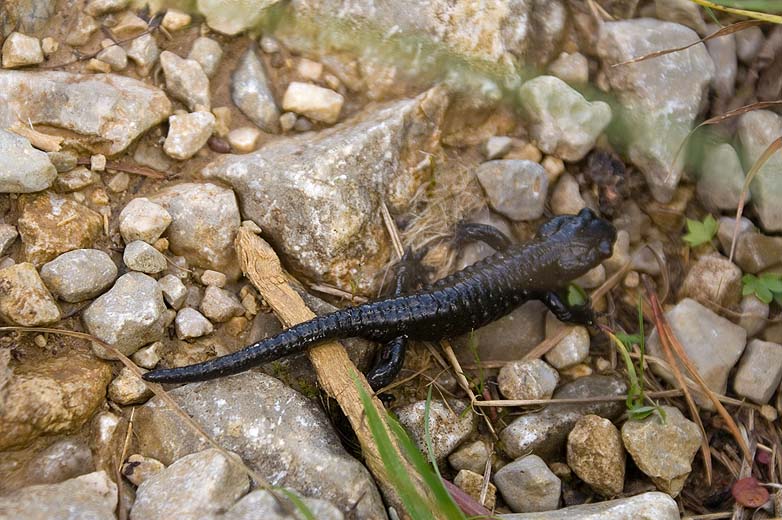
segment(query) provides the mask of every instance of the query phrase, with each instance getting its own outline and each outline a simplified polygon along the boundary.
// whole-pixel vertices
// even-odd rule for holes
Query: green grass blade
[[[298,495],[284,488],[277,489],[286,496],[305,520],[318,520],[309,508],[301,499]]]

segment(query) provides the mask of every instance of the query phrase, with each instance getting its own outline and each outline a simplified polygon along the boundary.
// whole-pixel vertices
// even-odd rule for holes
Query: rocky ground
[[[0,315],[8,325],[41,330],[3,329],[0,348],[0,518],[262,519],[293,518],[247,471],[298,495],[318,518],[395,518],[359,455],[341,416],[321,393],[308,360],[301,354],[232,377],[169,388],[168,395],[204,429],[200,434],[100,343],[47,331],[45,326],[84,332],[116,348],[142,370],[187,365],[231,352],[281,330],[280,323],[240,269],[233,242],[241,225],[259,229],[299,281],[307,304],[319,313],[376,296],[388,282],[396,258],[382,212],[387,206],[406,246],[423,250],[433,278],[470,264],[493,251],[481,243],[452,248],[451,233],[460,219],[491,224],[522,242],[548,217],[593,208],[620,230],[612,257],[576,282],[590,293],[606,328],[638,334],[638,296],[660,295],[667,320],[688,359],[735,420],[753,459],[745,460],[726,420],[702,391],[693,394],[699,420],[686,405],[650,307],[645,307],[646,364],[638,370],[658,410],[641,414],[622,399],[635,385],[605,332],[560,323],[538,302],[529,302],[503,319],[452,342],[457,361],[447,362],[437,346],[413,345],[398,383],[386,392],[390,409],[425,451],[425,395],[434,387],[429,419],[432,451],[444,476],[499,517],[516,519],[759,518],[781,516],[782,328],[779,323],[782,288],[782,159],[778,153],[757,162],[782,133],[782,120],[773,103],[740,110],[687,138],[697,123],[749,104],[781,100],[782,26],[752,25],[700,44],[700,38],[740,19],[710,16],[688,0],[513,0],[488,7],[475,1],[271,0],[231,4],[205,0],[134,6],[127,0],[5,0],[0,7]],[[360,339],[344,342],[355,364],[366,368],[374,346]],[[685,48],[627,64],[632,59],[680,46]],[[741,493],[750,476],[766,486]],[[711,473],[698,449],[710,445]],[[757,161],[749,191],[742,186]]]

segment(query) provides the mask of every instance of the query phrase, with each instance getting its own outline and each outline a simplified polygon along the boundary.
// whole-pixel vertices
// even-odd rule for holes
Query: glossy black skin
[[[592,312],[588,304],[580,308],[569,308],[556,293],[566,287],[570,281],[586,273],[611,255],[617,231],[610,223],[597,217],[591,210],[585,209],[578,214],[555,217],[541,226],[536,237],[524,245],[513,245],[499,232],[473,227],[467,238],[479,237],[500,250],[493,255],[415,292],[388,297],[314,318],[231,354],[201,363],[178,368],[153,370],[143,375],[145,380],[162,383],[176,383],[201,381],[234,374],[297,352],[322,342],[349,337],[360,337],[381,342],[391,342],[381,353],[367,377],[375,390],[389,383],[401,367],[404,354],[404,344],[407,339],[434,341],[463,334],[497,320],[530,299],[541,299],[561,320],[592,324]],[[405,283],[397,281],[397,294]]]

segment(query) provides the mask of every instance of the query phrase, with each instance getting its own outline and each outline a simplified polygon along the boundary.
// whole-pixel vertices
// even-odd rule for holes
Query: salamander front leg
[[[595,323],[595,315],[593,310],[589,301],[579,306],[569,306],[558,293],[552,291],[542,294],[539,298],[560,321],[580,324],[590,326]]]
[[[453,241],[457,245],[461,245],[473,241],[482,241],[497,251],[504,250],[512,244],[511,239],[501,231],[493,226],[484,224],[460,222],[457,226]]]

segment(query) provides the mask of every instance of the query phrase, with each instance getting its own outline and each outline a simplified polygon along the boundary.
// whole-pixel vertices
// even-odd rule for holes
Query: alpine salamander
[[[370,385],[376,390],[390,383],[403,365],[405,343],[408,339],[434,341],[463,334],[500,318],[530,299],[542,300],[560,320],[592,324],[593,315],[589,303],[579,307],[569,307],[558,294],[572,280],[586,273],[611,255],[617,231],[609,222],[598,217],[590,209],[583,209],[579,214],[558,216],[542,224],[533,240],[521,245],[511,245],[501,232],[486,226],[473,226],[467,234],[467,238],[480,238],[499,251],[495,254],[419,290],[401,294],[397,283],[397,295],[336,311],[299,324],[234,353],[200,363],[178,368],[152,370],[143,375],[145,380],[161,383],[175,383],[201,381],[237,373],[297,352],[322,342],[349,337],[359,337],[386,343],[367,375]]]

